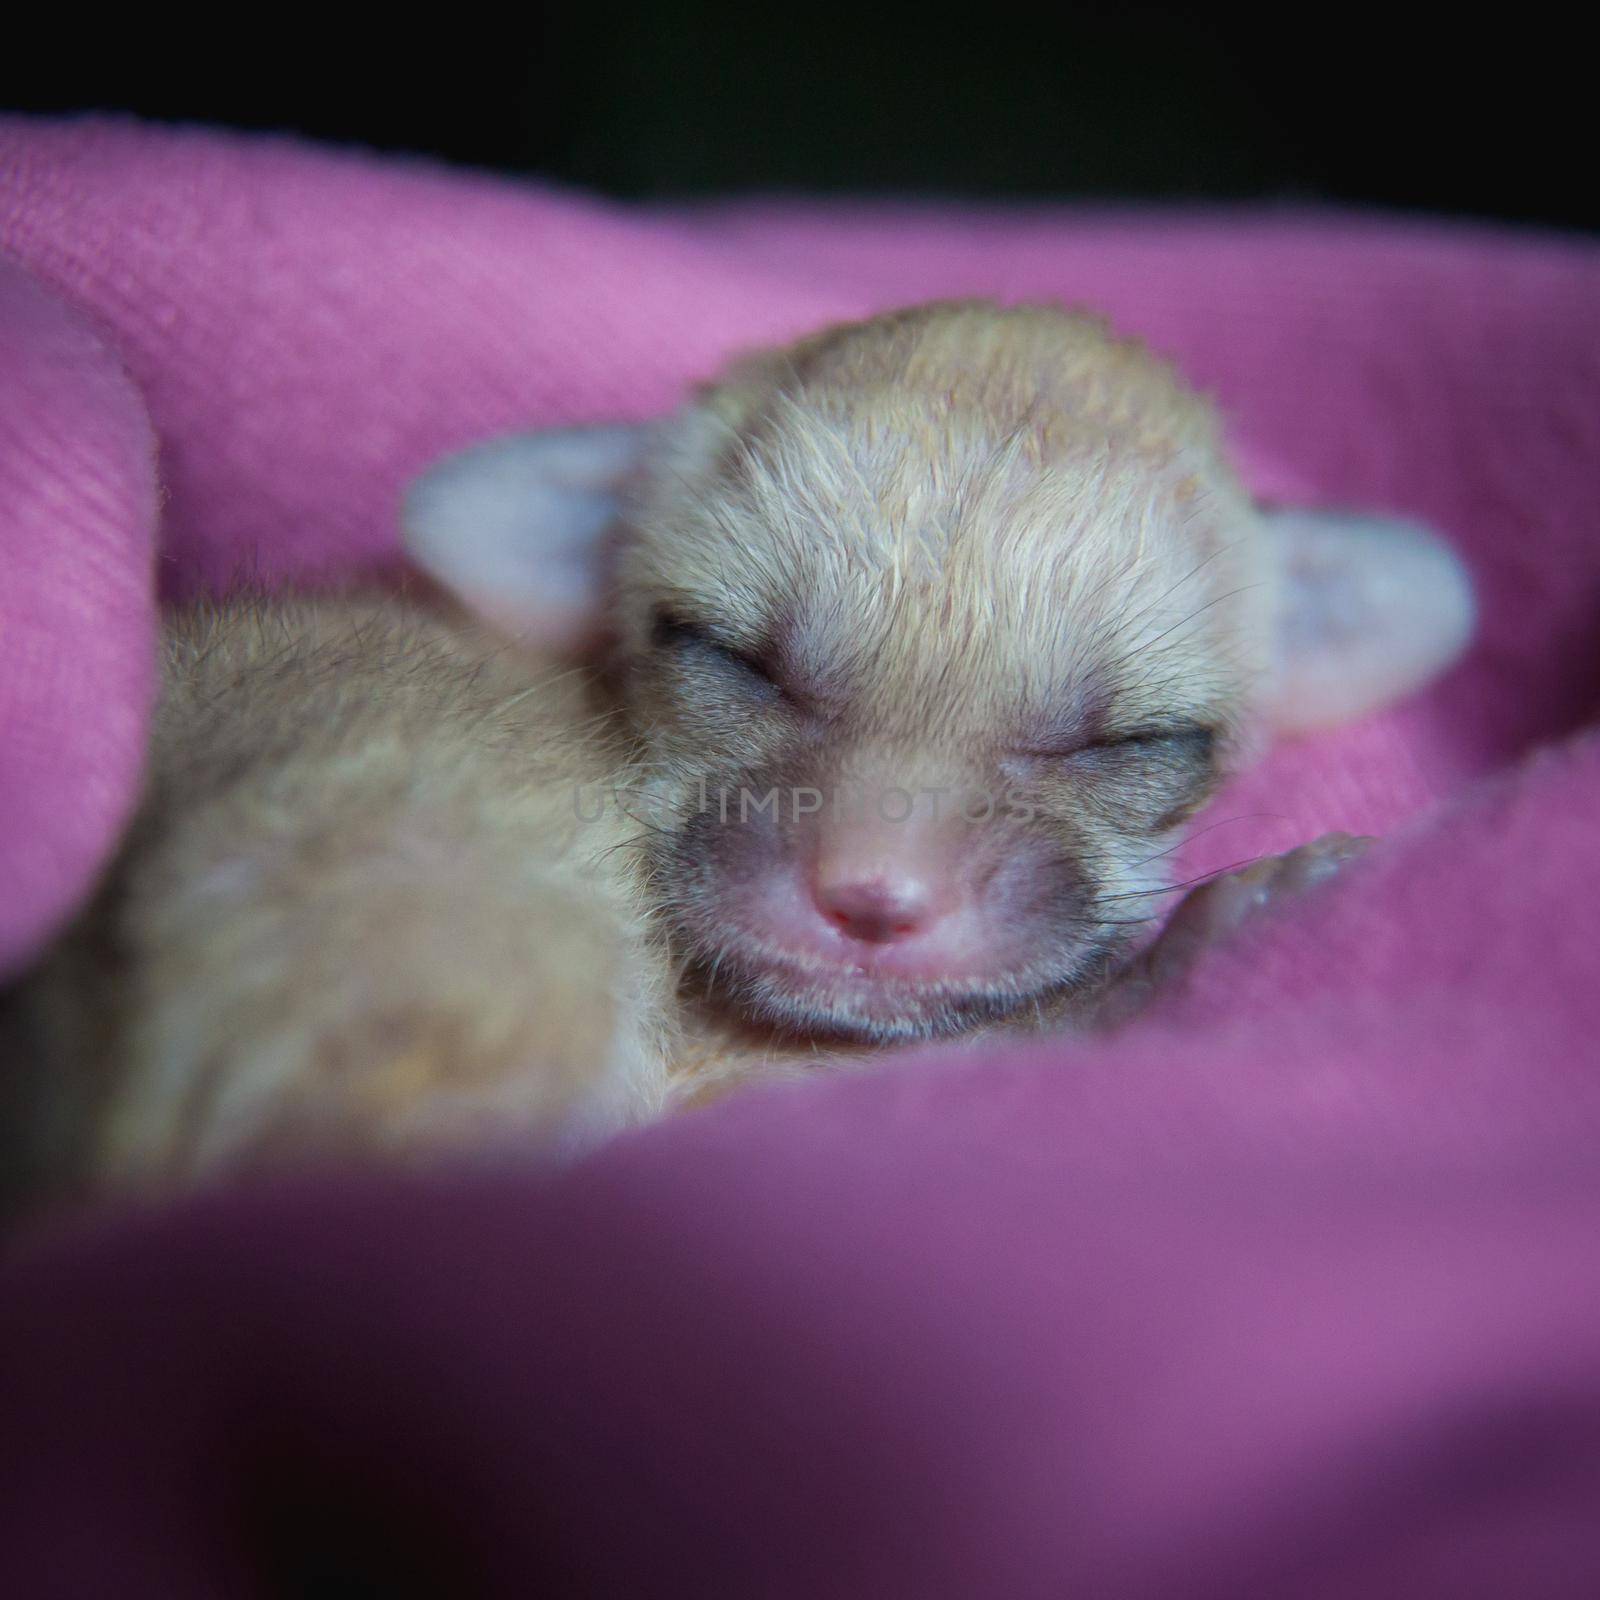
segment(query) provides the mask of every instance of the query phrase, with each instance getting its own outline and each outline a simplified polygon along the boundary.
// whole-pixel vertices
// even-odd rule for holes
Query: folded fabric
[[[1418,515],[1450,535],[1473,569],[1483,620],[1473,656],[1425,697],[1353,729],[1285,746],[1207,816],[1186,860],[1195,872],[1342,827],[1386,842],[1330,889],[1213,954],[1192,989],[1116,1041],[922,1052],[862,1077],[765,1090],[630,1138],[567,1174],[282,1185],[36,1248],[0,1275],[0,1587],[5,1592],[190,1596],[244,1588],[652,1595],[1548,1595],[1600,1593],[1600,1090],[1600,731],[1600,545],[1592,525],[1600,430],[1600,251],[1559,237],[1360,217],[771,205],[646,212],[430,167],[192,130],[0,119],[0,969],[16,969],[83,899],[136,797],[158,599],[252,580],[297,583],[392,563],[401,486],[441,450],[510,427],[657,413],[731,351],[897,302],[963,293],[1093,302],[1219,397],[1261,493]]]

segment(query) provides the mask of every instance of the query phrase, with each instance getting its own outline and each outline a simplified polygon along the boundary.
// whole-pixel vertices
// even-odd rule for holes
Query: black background
[[[618,196],[675,197],[743,190],[1050,198],[1327,201],[1594,229],[1600,222],[1600,187],[1593,175],[1593,52],[1576,23],[1558,14],[1320,8],[1266,13],[1155,5],[1030,7],[766,6],[691,0],[675,5],[622,4],[581,14],[533,5],[498,15],[469,8],[373,12],[359,26],[331,11],[313,24],[278,13],[248,11],[165,24],[151,16],[115,39],[86,18],[59,41],[5,52],[0,99],[9,108],[52,112],[97,109],[300,133],[576,183]]]

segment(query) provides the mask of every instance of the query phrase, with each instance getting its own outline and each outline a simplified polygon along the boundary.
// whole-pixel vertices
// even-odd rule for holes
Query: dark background
[[[1134,4],[1004,8],[970,0],[960,12],[889,4],[778,6],[690,0],[674,5],[621,4],[580,14],[534,5],[497,15],[469,8],[373,13],[362,34],[331,10],[317,28],[255,11],[165,30],[155,18],[115,39],[85,18],[54,46],[9,51],[0,72],[0,104],[35,111],[103,109],[305,134],[562,180],[621,196],[665,198],[740,190],[1058,198],[1321,200],[1594,229],[1600,222],[1600,186],[1593,177],[1591,45],[1561,13],[1318,7],[1268,12]]]

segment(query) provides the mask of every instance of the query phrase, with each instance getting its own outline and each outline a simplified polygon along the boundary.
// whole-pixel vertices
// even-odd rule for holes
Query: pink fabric
[[[1414,513],[1454,536],[1480,586],[1483,637],[1471,659],[1426,696],[1357,728],[1285,747],[1221,803],[1189,854],[1196,871],[1337,827],[1386,834],[1386,846],[1326,894],[1215,954],[1194,991],[1115,1044],[933,1053],[860,1079],[764,1093],[628,1141],[565,1179],[296,1193],[217,1203],[13,1267],[0,1351],[19,1524],[0,1539],[0,1573],[118,1573],[118,1593],[205,1594],[261,1555],[239,1500],[313,1457],[312,1514],[361,1488],[386,1536],[421,1517],[477,1591],[667,1594],[1576,1594],[1600,1592],[1600,1166],[1599,1028],[1600,556],[1593,511],[1600,446],[1600,253],[1562,238],[1355,218],[766,206],[641,214],[552,191],[276,143],[117,125],[0,123],[0,247],[16,268],[0,292],[0,960],[20,957],[85,889],[130,800],[149,685],[151,504],[143,404],[162,444],[164,589],[183,594],[247,573],[284,580],[391,560],[400,486],[439,450],[506,427],[658,412],[729,350],[883,305],[955,292],[1091,300],[1171,354],[1226,407],[1264,491]]]
[[[156,518],[155,443],[143,405],[112,352],[81,319],[0,258],[0,621],[0,978],[36,940],[51,934],[71,910],[127,817],[143,757],[145,722],[153,690],[153,548]]]

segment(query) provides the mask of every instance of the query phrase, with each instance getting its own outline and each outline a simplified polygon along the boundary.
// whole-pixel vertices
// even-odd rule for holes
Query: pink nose
[[[880,876],[867,879],[818,883],[815,894],[816,903],[826,919],[850,937],[865,942],[883,944],[909,938],[925,930],[938,916],[929,885],[911,876]]]

